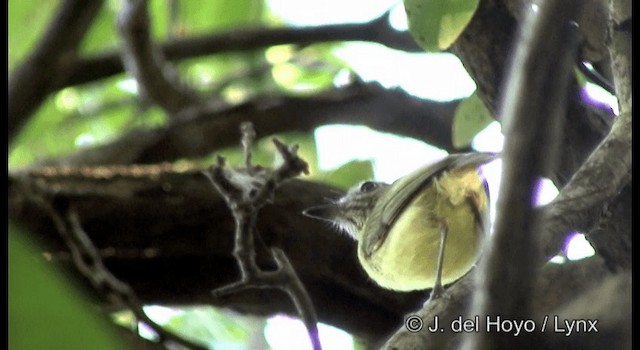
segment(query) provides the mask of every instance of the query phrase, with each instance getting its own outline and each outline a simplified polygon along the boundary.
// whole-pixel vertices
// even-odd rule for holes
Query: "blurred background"
[[[334,41],[301,45],[284,44],[254,51],[234,51],[198,56],[176,62],[176,69],[191,88],[211,98],[212,103],[240,104],[260,96],[310,96],[357,82],[372,83],[422,99],[445,103],[458,101],[453,144],[463,150],[499,152],[502,148],[501,128],[474,94],[475,85],[456,56],[449,53],[426,53],[394,49],[381,44],[361,41]],[[128,74],[119,73],[97,81],[66,86],[49,95],[10,144],[8,166],[11,171],[108,143],[131,130],[157,128],[170,123],[166,114],[159,106],[141,101],[136,81]],[[191,1],[149,0],[149,13],[152,38],[159,42],[206,34],[227,32],[246,27],[307,27],[369,22],[382,18],[396,31],[407,31],[406,15],[401,0],[213,0]],[[391,182],[415,169],[446,155],[448,150],[415,139],[382,132],[353,121],[348,124],[327,123],[308,132],[288,132],[277,135],[287,142],[300,144],[302,157],[311,163],[311,178],[345,189],[367,178]],[[216,349],[311,349],[302,322],[283,315],[266,318],[242,315],[232,311],[208,306],[183,308],[149,305],[144,309],[155,321],[191,339],[196,339]],[[24,277],[33,269],[45,269],[43,274],[55,274],[36,262],[36,250],[16,235],[10,234],[9,258],[10,348],[15,349],[29,336],[28,312],[36,315],[42,311],[28,300],[53,296],[66,293],[65,281],[59,288],[53,282],[39,286],[25,283]],[[44,32],[61,1],[44,0],[26,1],[9,0],[8,73],[24,59]],[[115,22],[123,0],[107,0],[80,46],[82,55],[97,57],[113,52],[121,45]],[[363,349],[364,345],[347,333],[332,326],[321,324],[319,329],[322,342],[326,349]],[[594,250],[577,232],[563,257],[558,257],[557,262],[591,256]],[[174,161],[212,164],[215,154],[222,154],[232,162],[242,158],[237,146],[229,146],[212,154]],[[117,312],[112,315],[116,324],[137,328],[140,335],[152,339],[157,336],[154,331],[137,324],[130,312]],[[494,206],[499,195],[500,165],[499,160],[486,166],[484,173],[489,183]],[[268,140],[261,140],[256,146],[255,161],[269,166],[276,161]],[[558,192],[549,180],[541,179],[538,204],[548,203]],[[585,82],[585,92],[616,109],[613,98],[602,89]],[[52,313],[75,310],[75,306],[65,306]],[[10,233],[21,229],[10,226]],[[67,302],[74,303],[77,297],[71,297]]]

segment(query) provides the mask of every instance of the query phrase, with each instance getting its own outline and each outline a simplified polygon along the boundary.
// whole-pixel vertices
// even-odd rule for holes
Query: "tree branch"
[[[612,270],[631,268],[631,229],[627,223],[628,217],[626,208],[630,205],[632,153],[631,155],[632,138],[631,45],[630,36],[626,33],[617,32],[613,27],[630,14],[631,2],[615,1],[611,5],[612,26],[611,31],[613,35],[610,52],[620,112],[610,132],[562,190],[554,201],[545,208],[545,219],[541,237],[544,255],[548,256],[556,253],[569,232],[573,230],[590,230],[596,218],[595,214],[602,211],[605,203],[603,216],[594,233],[587,236],[597,250],[605,256],[608,264]],[[613,227],[617,229],[602,229]]]
[[[626,28],[621,24],[631,22],[631,12],[632,2],[629,0],[610,0],[610,12],[611,16],[610,21],[611,44],[609,46],[609,53],[611,58],[615,87],[620,109],[620,114],[631,113],[632,109],[632,86],[631,82],[632,76],[632,55],[631,28]]]
[[[577,27],[568,23],[580,13],[580,1],[564,1],[560,2],[541,2],[537,12],[531,11],[524,22],[511,66],[502,106],[503,129],[505,133],[505,144],[503,154],[503,172],[495,226],[484,257],[480,264],[478,284],[474,296],[473,313],[482,317],[490,315],[512,320],[528,319],[532,316],[531,297],[537,263],[538,245],[535,234],[538,224],[533,205],[536,184],[554,160],[565,114],[567,90],[571,76],[577,42]],[[504,349],[523,348],[531,345],[512,335],[498,332],[479,332],[468,334],[463,345],[465,349]]]
[[[212,293],[217,298],[252,288],[275,288],[285,291],[293,302],[306,327],[314,350],[321,350],[317,325],[317,316],[310,298],[286,255],[280,248],[274,247],[270,249],[271,255],[277,266],[276,270],[266,271],[259,268],[256,261],[255,239],[259,238],[256,226],[258,211],[268,202],[272,201],[275,189],[284,181],[303,173],[308,173],[308,164],[297,156],[297,146],[287,147],[274,138],[273,142],[284,161],[277,169],[271,170],[251,165],[251,149],[256,135],[251,123],[244,122],[241,126],[243,147],[245,154],[245,168],[224,171],[224,158],[218,157],[218,164],[204,173],[228,204],[236,223],[234,255],[240,267],[241,277],[239,281],[215,289]]]
[[[223,199],[216,191],[202,190],[209,188],[210,183],[200,172],[205,169],[166,164],[145,166],[51,167],[9,174],[9,217],[22,224],[46,244],[57,268],[65,268],[69,263],[63,252],[68,251],[50,222],[49,216],[26,195],[35,184],[50,194],[69,201],[76,209],[86,231],[112,273],[130,285],[143,304],[182,305],[206,304],[232,308],[240,312],[267,315],[278,313],[297,314],[287,295],[277,290],[249,290],[220,299],[211,298],[211,289],[237,281],[240,275],[232,253],[235,223]],[[322,223],[303,216],[300,212],[313,205],[340,196],[341,192],[325,185],[293,179],[282,184],[276,191],[273,202],[264,206],[258,215],[257,228],[266,246],[277,245],[285,251],[316,307],[320,321],[338,326],[368,342],[377,342],[402,323],[404,313],[414,310],[423,303],[424,293],[395,293],[381,288],[372,283],[358,263],[354,242]],[[261,267],[274,268],[273,260],[267,255],[267,249],[258,249],[256,260]],[[70,265],[70,275],[77,274],[77,270]]]
[[[102,1],[90,1],[67,0],[61,6],[37,47],[29,57],[12,72],[9,82],[9,144],[18,132],[24,123],[51,92],[68,86],[81,84],[106,78],[124,71],[121,52],[108,52],[87,58],[76,58],[77,46],[100,9]],[[171,61],[224,52],[253,50],[280,44],[295,44],[304,45],[317,42],[340,41],[367,41],[380,43],[389,47],[410,52],[418,52],[422,51],[407,32],[396,31],[389,25],[388,13],[367,23],[331,25],[303,28],[249,28],[172,41],[159,45],[158,49],[134,45],[127,50],[132,53],[157,50],[155,54],[146,53],[141,56],[156,63],[162,55]],[[174,99],[170,95],[168,100],[161,98],[163,89],[155,89],[159,91],[157,101],[165,103]],[[152,81],[163,75],[144,74],[147,80]],[[182,91],[186,101],[191,100],[190,93]]]
[[[607,31],[608,11],[605,0],[584,0],[582,5],[584,9],[581,15],[576,19],[581,33],[580,42],[580,50],[579,61],[587,61],[594,64],[604,60],[606,63],[607,49]],[[535,2],[530,0],[502,0],[512,16],[521,22],[524,16],[530,9]],[[605,86],[608,82],[603,81]],[[607,88],[607,86],[602,87]]]
[[[463,64],[478,86],[478,93],[489,109],[500,119],[498,111],[498,101],[505,82],[505,72],[515,39],[514,34],[518,32],[518,21],[510,12],[504,0],[481,0],[472,20],[465,30],[453,45],[451,51],[459,57]],[[602,139],[608,134],[613,117],[605,111],[582,101],[580,88],[574,80],[569,86],[566,120],[560,147],[563,151],[557,164],[553,169],[549,169],[545,176],[549,178],[559,187],[564,185]],[[523,8],[523,10],[530,10],[529,6]]]
[[[60,5],[53,19],[44,31],[44,35],[39,41],[34,49],[22,63],[15,68],[10,76],[8,87],[8,142],[9,145],[33,112],[50,92],[63,81],[67,79],[66,73],[73,64],[81,41],[95,18],[102,5],[102,1],[64,0]]]
[[[480,328],[480,318],[487,316],[471,313],[471,301],[475,289],[476,269],[446,289],[443,297],[424,304],[422,308],[405,316],[405,323],[387,341],[382,348],[388,350],[411,349],[458,349],[466,333],[462,328],[456,330],[454,321],[458,322],[461,328],[463,322],[469,320],[478,327],[471,331],[484,332],[486,328]],[[601,258],[595,256],[587,259],[576,261],[569,261],[563,264],[547,264],[537,273],[535,286],[532,290],[532,304],[537,313],[529,318],[535,320],[538,327],[536,331],[541,331],[542,320],[545,315],[568,315],[564,311],[576,298],[576,291],[588,291],[602,286],[602,281],[608,278],[609,274]],[[610,303],[611,297],[599,299],[590,299],[591,306],[573,310],[572,315],[574,319],[596,318],[590,311],[595,307],[602,310]],[[627,313],[621,313],[609,318],[607,325],[600,325],[612,330],[621,322],[627,322]],[[544,336],[536,339],[540,344],[550,341]],[[621,342],[629,335],[624,333],[623,337],[615,338],[617,342]],[[602,342],[609,337],[597,337],[598,344]],[[628,291],[623,290],[618,293],[623,294]],[[545,347],[549,348],[564,349],[559,347]],[[596,346],[588,349],[600,349]],[[622,304],[628,301],[620,300]]]
[[[396,331],[393,336],[388,339],[382,348],[387,350],[404,349],[416,349],[431,350],[452,348],[450,344],[456,333],[449,326],[456,319],[463,316],[467,318],[467,312],[471,303],[471,298],[474,288],[475,273],[470,273],[446,289],[442,297],[431,300],[424,304],[422,308],[412,314],[406,316],[404,325]],[[436,328],[443,331],[431,331]]]
[[[555,349],[601,349],[605,348],[618,349],[632,349],[632,278],[630,272],[606,277],[597,284],[587,289],[573,300],[562,307],[547,315],[560,324],[560,328],[579,320],[595,327],[595,329],[584,327],[584,331],[568,333],[569,332],[545,332],[536,337],[540,340],[538,348]]]
[[[111,303],[115,303],[117,307],[125,307],[131,310],[138,320],[145,323],[157,333],[160,343],[177,343],[189,349],[205,350],[205,347],[183,338],[165,329],[147,316],[141,303],[129,285],[116,278],[105,266],[93,243],[82,227],[76,210],[63,199],[59,198],[52,203],[48,200],[46,192],[34,187],[33,198],[50,216],[53,221],[58,232],[66,244],[71,253],[74,264],[78,270],[92,285],[98,291]],[[64,214],[57,211],[64,210]]]
[[[148,97],[171,115],[197,103],[197,95],[180,84],[180,80],[177,73],[173,67],[165,62],[160,51],[154,45],[151,40],[149,26],[149,19],[146,0],[127,0],[122,3],[122,7],[118,16],[118,26],[123,42],[121,53],[123,62],[128,72],[132,74],[138,82],[138,86],[141,96]]]
[[[162,54],[170,61],[176,61],[189,58],[227,52],[255,50],[281,44],[306,45],[313,43],[341,41],[364,41],[378,43],[394,49],[410,52],[419,52],[423,51],[406,31],[397,31],[390,26],[387,13],[382,16],[367,23],[327,25],[313,27],[291,28],[241,28],[219,33],[173,40],[157,45]],[[68,73],[65,80],[60,82],[59,88],[86,83],[92,81],[102,79],[123,72],[123,68],[118,51],[105,53],[81,59],[76,62]]]
[[[376,84],[355,84],[344,88],[330,90],[311,97],[261,97],[237,106],[217,107],[206,107],[198,110],[184,111],[170,126],[149,130],[136,130],[109,144],[78,152],[63,158],[44,161],[38,164],[45,165],[154,163],[207,155],[214,150],[235,144],[236,140],[227,130],[235,129],[241,120],[250,120],[264,136],[286,131],[311,131],[317,126],[335,123],[362,124],[377,130],[400,134],[415,138],[452,152],[456,150],[451,141],[452,120],[459,101],[445,102],[434,102],[413,97],[401,90],[387,90]]]
[[[589,230],[594,223],[594,211],[601,209],[603,204],[617,196],[623,188],[631,179],[631,144],[632,140],[631,129],[631,113],[624,113],[618,117],[611,131],[607,137],[597,148],[552,202],[544,208],[544,217],[541,235],[542,253],[547,257],[555,255],[561,247],[566,235],[573,230]],[[610,234],[606,240],[615,239]],[[620,260],[625,261],[628,257]],[[618,236],[617,240],[623,238]]]

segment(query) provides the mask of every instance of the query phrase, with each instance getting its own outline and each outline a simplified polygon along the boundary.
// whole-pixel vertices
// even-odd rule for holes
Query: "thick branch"
[[[35,110],[54,87],[59,86],[61,81],[67,80],[66,74],[74,62],[78,47],[85,34],[102,6],[103,1],[67,0],[61,3],[53,19],[44,32],[43,36],[34,49],[24,61],[14,69],[9,79],[8,94],[8,140],[9,144]]]
[[[541,234],[543,254],[547,256],[555,255],[561,247],[567,233],[573,230],[589,230],[594,223],[593,210],[601,209],[603,204],[614,198],[631,179],[631,144],[632,140],[631,125],[631,113],[626,113],[618,117],[611,131],[608,135],[564,188],[560,192],[556,199],[545,208],[543,225]],[[607,239],[625,239],[622,237],[610,237]]]
[[[581,319],[594,329],[585,327],[585,331],[574,332],[568,336],[566,332],[545,332],[536,338],[542,338],[539,348],[552,349],[632,349],[632,280],[631,273],[627,272],[603,279],[597,284],[588,289],[584,289],[584,293],[576,297],[569,303],[545,316],[557,317],[558,323],[565,324]]]
[[[25,173],[10,175],[9,200],[10,216],[28,227],[35,236],[48,243],[49,251],[57,264],[69,264],[63,253],[66,249],[51,224],[49,217],[26,196],[30,187],[37,183],[53,195],[66,199],[76,208],[86,231],[101,254],[107,268],[118,278],[129,284],[143,303],[176,304],[210,304],[262,315],[284,312],[293,315],[297,314],[286,294],[276,290],[249,290],[222,298],[212,298],[211,289],[239,280],[239,270],[232,254],[234,222],[223,199],[213,191],[200,169],[177,168],[169,165],[146,166],[63,168],[46,168]],[[351,240],[318,221],[307,218],[301,214],[302,210],[340,195],[334,188],[293,179],[277,189],[273,204],[268,204],[259,212],[257,228],[263,241],[256,241],[258,266],[274,269],[274,264],[267,254],[267,247],[277,245],[285,252],[299,275],[317,309],[319,320],[342,328],[372,342],[378,341],[402,322],[404,313],[418,308],[424,297],[423,293],[396,293],[382,289],[370,281],[357,261],[355,246]]]
[[[471,301],[475,288],[474,283],[476,270],[472,272],[448,288],[442,298],[427,303],[420,309],[405,316],[405,322],[385,344],[383,348],[389,350],[412,349],[458,349],[463,337],[467,332],[453,329],[454,321],[462,323],[467,320],[479,325],[481,316],[470,312]],[[599,287],[609,274],[601,259],[597,256],[584,260],[567,262],[563,264],[547,264],[538,272],[532,302],[536,311],[535,316],[531,318],[540,326],[544,315],[558,315],[560,311],[576,299],[576,291],[586,291]],[[603,310],[612,298],[591,299],[592,306],[576,310],[572,315],[576,319],[584,319],[595,306]],[[627,314],[620,314],[613,317],[607,327],[612,328],[620,322],[625,322]],[[611,338],[598,337],[599,342]],[[616,338],[618,343],[626,338]],[[545,336],[540,341],[547,341]],[[548,328],[544,335],[550,333]],[[628,302],[621,299],[621,303]],[[599,347],[590,347],[591,350]],[[525,336],[522,332],[519,336]]]
[[[421,349],[426,350],[447,349],[455,334],[449,325],[457,318],[463,316],[467,318],[467,312],[471,303],[471,298],[474,288],[475,273],[470,273],[447,289],[441,298],[437,298],[425,303],[422,309],[406,316],[404,325],[396,331],[392,337],[388,339],[383,348],[388,350],[403,349]],[[442,329],[442,331],[433,332],[429,329]]]
[[[34,235],[48,244],[48,253],[59,268],[70,264],[68,255],[46,212],[28,198],[29,188],[35,184],[75,207],[86,231],[111,272],[133,288],[141,302],[170,305],[189,304],[210,304],[261,315],[283,312],[296,315],[286,294],[265,290],[251,290],[222,299],[211,299],[210,289],[238,280],[239,273],[232,254],[234,222],[223,199],[213,191],[206,190],[210,185],[199,169],[178,168],[167,165],[69,168],[45,168],[24,173],[11,173],[9,179],[9,214],[12,219],[26,224]],[[291,180],[277,190],[273,203],[264,207],[258,219],[258,229],[264,242],[257,241],[257,260],[260,266],[273,267],[273,261],[265,254],[267,246],[277,244],[288,254],[317,308],[320,321],[336,325],[373,343],[386,338],[386,334],[402,325],[406,315],[419,308],[425,298],[424,293],[396,293],[382,289],[370,281],[359,265],[353,241],[315,220],[311,220],[300,214],[303,209],[340,195],[335,189],[310,182]],[[534,300],[535,310],[552,311],[575,297],[575,293],[599,284],[606,272],[600,258],[594,257],[586,260],[559,265],[548,264],[540,274]],[[447,290],[452,292],[459,287],[456,283]],[[77,274],[76,268],[70,265],[70,273]],[[445,305],[445,309],[456,310],[454,305]],[[434,314],[422,318],[426,323]],[[607,297],[592,302],[606,302]]]
[[[183,158],[204,156],[216,149],[234,144],[238,141],[227,130],[236,129],[241,120],[251,121],[263,136],[286,131],[311,131],[317,126],[335,123],[362,124],[377,130],[410,136],[452,152],[456,150],[451,143],[451,125],[458,101],[441,103],[415,98],[400,90],[387,90],[376,84],[357,84],[350,87],[328,91],[311,97],[277,97],[260,98],[237,106],[197,110],[182,113],[180,122],[175,122],[165,128],[142,131],[136,130],[109,144],[82,151],[62,159],[46,161],[40,164],[108,164],[153,163]]]
[[[580,61],[587,61],[593,64],[607,58],[607,31],[608,11],[606,1],[600,0],[583,0],[583,6],[584,10],[580,16],[576,20],[581,33],[580,42]],[[520,22],[526,13],[530,10],[532,5],[536,1],[526,0],[501,0],[505,5],[511,14]]]
[[[478,8],[471,22],[452,47],[452,51],[460,58],[463,64],[478,86],[478,93],[491,111],[498,112],[498,101],[505,79],[505,68],[511,55],[514,39],[514,34],[518,32],[518,22],[504,4],[505,0],[481,0]],[[577,169],[597,145],[608,133],[612,119],[610,115],[583,102],[581,96],[579,87],[574,80],[570,85],[568,95],[568,109],[565,117],[566,121],[560,147],[563,151],[555,167],[545,175],[553,180],[559,187],[566,183]],[[549,53],[550,56],[555,57],[555,53]],[[531,9],[527,5],[526,10]]]
[[[106,268],[100,255],[91,240],[83,229],[76,211],[64,198],[53,196],[38,185],[34,185],[26,195],[48,215],[71,254],[72,260],[78,270],[94,288],[94,292],[99,292],[107,303],[112,303],[116,307],[129,308],[139,321],[143,322],[156,331],[161,343],[168,342],[174,342],[185,346],[189,349],[196,349],[205,350],[202,346],[191,342],[165,329],[156,323],[147,316],[131,287],[117,278]]]
[[[609,133],[551,204],[545,210],[545,218],[541,239],[545,256],[553,255],[558,251],[567,233],[572,230],[590,230],[594,223],[595,213],[601,212],[604,204],[613,201],[605,206],[603,214],[598,226],[588,238],[598,251],[606,257],[608,266],[613,270],[631,267],[631,232],[626,209],[630,204],[632,156],[631,152],[632,140],[631,45],[630,34],[623,31],[616,30],[615,26],[629,15],[631,3],[627,1],[614,1],[612,5],[612,40],[610,52],[619,104],[620,114]]]
[[[525,319],[531,316],[531,294],[537,263],[537,241],[535,237],[538,223],[533,207],[535,187],[539,178],[553,162],[564,119],[567,88],[572,69],[577,41],[577,28],[568,23],[580,13],[580,1],[542,2],[537,13],[532,11],[524,22],[509,73],[501,115],[505,132],[505,145],[503,153],[503,173],[494,232],[490,240],[486,255],[480,266],[479,284],[474,297],[474,313],[483,317],[487,315],[498,315],[510,319]],[[504,349],[521,348],[526,345],[519,338],[497,332],[480,332],[469,334],[464,343],[466,349]]]
[[[627,113],[631,114],[632,110],[632,86],[631,82],[632,76],[632,55],[631,28],[626,28],[625,23],[630,23],[632,19],[631,14],[631,9],[632,5],[630,0],[610,0],[611,11],[610,9],[611,18],[610,23],[611,43],[609,47],[609,53],[611,57],[613,76],[621,114]]]

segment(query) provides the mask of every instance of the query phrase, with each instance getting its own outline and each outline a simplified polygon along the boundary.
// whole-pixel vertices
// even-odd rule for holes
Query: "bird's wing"
[[[369,217],[364,228],[366,230],[376,230],[373,232],[365,232],[362,236],[362,248],[366,256],[370,256],[374,252],[382,245],[395,221],[410,202],[421,192],[420,190],[429,184],[433,179],[444,171],[457,168],[469,166],[477,166],[495,159],[499,155],[488,153],[477,153],[471,153],[451,154],[441,160],[426,166],[405,177],[399,179],[394,182],[391,187],[377,203]]]

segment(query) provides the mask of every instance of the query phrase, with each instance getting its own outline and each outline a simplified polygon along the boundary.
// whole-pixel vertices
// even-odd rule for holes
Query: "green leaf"
[[[31,50],[37,41],[42,35],[46,27],[47,23],[51,20],[60,1],[42,0],[23,1],[17,0],[11,0],[8,4],[8,55],[9,71],[11,71],[16,63],[23,59],[26,54]]]
[[[117,33],[116,22],[117,13],[121,5],[116,3],[113,1],[108,1],[103,5],[82,41],[80,48],[80,52],[84,54],[96,53],[110,49],[117,49],[119,44],[119,34]]]
[[[32,242],[28,241],[21,230],[10,224],[8,244],[9,258],[9,348],[23,350],[56,349],[102,349],[106,350],[127,348],[114,331],[114,325],[101,316],[86,300],[86,296],[81,293],[65,279],[49,266]]]
[[[175,34],[182,35],[188,35],[196,33],[207,33],[216,30],[226,29],[243,25],[253,24],[262,18],[264,4],[262,0],[201,0],[197,1],[181,1],[177,2],[177,20],[173,25],[173,30]]]
[[[427,51],[440,51],[449,48],[463,31],[471,20],[478,6],[479,0],[404,0],[404,4],[407,15],[410,32],[416,41]]]
[[[452,125],[452,142],[454,147],[459,148],[463,148],[469,146],[476,134],[488,126],[494,119],[491,113],[486,107],[480,98],[475,93],[460,102],[455,113]]]

